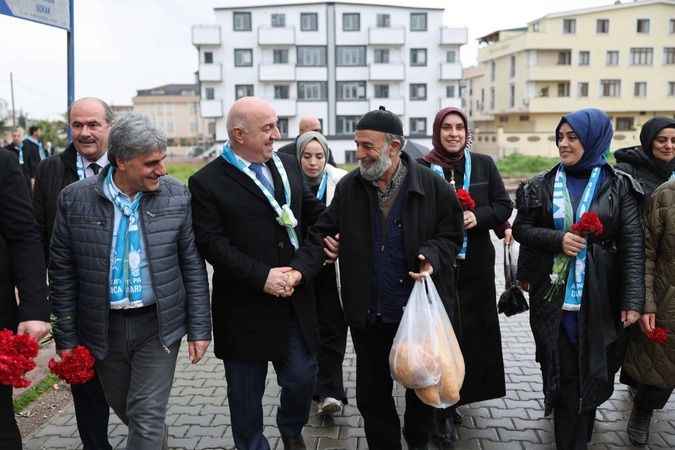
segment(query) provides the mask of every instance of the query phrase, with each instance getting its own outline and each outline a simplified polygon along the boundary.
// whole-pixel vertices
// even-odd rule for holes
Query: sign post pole
[[[74,4],[75,0],[69,0],[69,14],[70,24],[69,29],[67,32],[67,111],[70,111],[71,106],[74,101],[75,93],[74,57]],[[68,142],[72,140],[71,131],[69,126],[66,126]]]

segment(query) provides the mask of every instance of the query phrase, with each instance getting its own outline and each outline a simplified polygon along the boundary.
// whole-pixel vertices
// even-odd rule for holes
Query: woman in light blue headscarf
[[[629,177],[611,168],[606,160],[613,134],[611,119],[601,110],[588,108],[563,116],[556,129],[556,140],[561,161],[549,171],[534,177],[518,189],[517,197],[518,214],[513,227],[514,238],[528,247],[530,292],[530,322],[536,345],[536,357],[542,368],[546,415],[554,412],[555,440],[558,450],[585,450],[592,434],[596,408],[612,395],[615,376],[623,359],[626,335],[624,328],[638,320],[644,304],[644,257],[643,234],[638,203],[639,189]],[[579,236],[570,229],[587,212],[596,213],[603,225],[603,231],[598,236]]]

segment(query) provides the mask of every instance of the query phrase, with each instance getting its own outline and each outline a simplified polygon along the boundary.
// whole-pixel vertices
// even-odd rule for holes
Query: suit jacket
[[[37,145],[29,139],[24,139],[23,143],[24,171],[25,175],[29,178],[34,178],[37,171],[37,168],[41,160],[41,158],[38,145]]]
[[[29,320],[39,320],[48,321],[50,310],[47,300],[46,274],[45,263],[37,225],[33,217],[29,193],[24,177],[16,159],[10,152],[0,151],[0,215],[0,329],[6,328],[15,329],[17,322]],[[14,287],[18,287],[21,304],[17,305]]]
[[[214,268],[212,288],[212,308],[215,353],[218,358],[242,360],[281,360],[287,355],[288,330],[295,322],[299,326],[308,349],[314,354],[318,347],[318,326],[315,300],[312,291],[306,283],[318,273],[320,267],[311,269],[307,261],[320,257],[306,250],[296,252],[290,242],[286,229],[277,223],[275,213],[258,187],[247,175],[219,157],[209,163],[190,178],[189,186],[192,196],[193,223],[197,245],[202,255]],[[300,240],[302,222],[314,223],[324,207],[304,184],[299,166],[294,158],[284,154],[278,154],[288,176],[291,189],[291,208],[299,223],[296,229]],[[303,273],[303,281],[290,299],[279,299],[264,292],[264,285],[271,268],[292,265]],[[283,183],[272,160],[266,163],[274,179],[275,196],[280,205],[285,203]]]

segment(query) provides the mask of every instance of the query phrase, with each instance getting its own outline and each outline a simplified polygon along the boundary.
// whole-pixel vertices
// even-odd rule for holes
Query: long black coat
[[[586,280],[579,320],[580,387],[580,403],[585,411],[597,407],[612,395],[614,376],[622,361],[625,350],[625,334],[620,319],[620,310],[642,311],[645,296],[644,273],[644,239],[637,197],[640,187],[633,185],[632,179],[605,166],[602,181],[589,210],[596,213],[604,225],[604,234],[598,239],[589,241],[586,269]],[[550,284],[550,275],[555,255],[562,253],[563,231],[554,229],[551,209],[556,166],[548,172],[537,176],[520,186],[517,195],[518,214],[513,226],[514,238],[528,247],[528,268],[527,279],[530,283],[530,322],[536,345],[536,357],[542,368],[546,413],[550,413],[558,396],[560,371],[558,345],[560,329],[561,305],[544,300]]]
[[[6,328],[15,329],[18,322],[29,320],[49,321],[50,308],[47,299],[46,272],[43,252],[37,225],[34,219],[28,190],[23,173],[14,156],[5,151],[0,151],[0,215],[0,329]],[[15,285],[19,290],[21,302],[17,307],[15,294]]]
[[[261,191],[249,177],[219,157],[209,163],[190,178],[189,187],[192,194],[193,225],[197,244],[201,254],[214,268],[212,288],[212,311],[215,354],[220,359],[257,360],[281,360],[287,355],[288,330],[292,320],[298,320],[306,344],[311,352],[316,352],[318,345],[318,325],[315,300],[311,290],[302,282],[290,299],[278,299],[263,292],[269,269],[289,265],[293,260],[301,270],[304,280],[311,280],[319,271],[320,265],[314,270],[307,269],[291,244],[286,229],[277,223],[276,215]],[[291,207],[300,224],[296,229],[300,238],[302,223],[314,223],[324,208],[305,185],[297,161],[288,155],[279,154],[288,176],[291,189]],[[275,195],[280,204],[285,203],[283,184],[273,162],[266,163],[274,178]],[[322,250],[315,251],[320,255]]]
[[[41,157],[38,145],[28,139],[24,139],[23,144],[23,153],[24,163],[23,168],[26,176],[31,179],[35,178],[38,166],[41,161]]]
[[[458,260],[457,279],[459,299],[455,323],[458,329],[459,342],[465,359],[466,371],[465,379],[460,395],[460,405],[501,397],[505,396],[505,382],[499,321],[496,305],[495,271],[495,250],[492,244],[489,231],[507,221],[512,211],[512,204],[496,166],[489,156],[471,152],[472,170],[469,192],[476,203],[475,213],[477,220],[477,226],[467,231],[468,241],[466,260]],[[457,189],[462,187],[465,166],[461,165],[460,169],[453,171]],[[451,169],[444,169],[445,180],[451,180]]]

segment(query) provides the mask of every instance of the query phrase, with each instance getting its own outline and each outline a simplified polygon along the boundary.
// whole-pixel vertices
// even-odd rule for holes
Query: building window
[[[360,116],[336,116],[336,134],[341,135],[350,135],[354,133],[356,125],[360,118]]]
[[[326,66],[326,46],[297,46],[297,66]]]
[[[601,92],[601,97],[619,97],[621,94],[621,80],[600,80]]]
[[[650,19],[637,19],[636,24],[636,29],[637,33],[649,34],[650,30]]]
[[[512,108],[515,106],[515,86],[514,84],[510,84],[509,87],[509,107]]]
[[[234,59],[236,67],[248,67],[253,65],[253,53],[252,49],[234,49]]]
[[[675,96],[675,81],[669,81],[668,84],[668,96]]]
[[[274,88],[274,99],[289,99],[289,90],[290,90],[288,85],[275,85]]]
[[[427,87],[426,83],[410,83],[410,101],[421,101],[426,100],[427,96]]]
[[[366,66],[366,46],[337,46],[336,49],[337,54],[336,63],[337,66]]]
[[[484,110],[485,96],[485,89],[483,88],[481,88],[481,93],[480,108],[478,108],[482,111]],[[461,92],[460,93],[461,95]]]
[[[675,64],[675,47],[665,47],[664,49],[664,53],[663,64],[670,65]]]
[[[203,57],[204,55],[204,64],[212,64],[214,59],[213,58],[213,52],[209,52],[204,52]]]
[[[277,125],[277,127],[279,131],[282,138],[287,138],[289,135],[289,119],[286,117],[280,117],[282,118],[278,118]]]
[[[379,64],[388,64],[390,60],[389,55],[390,57],[390,53],[389,49],[383,49],[377,48],[375,49],[374,50],[374,63]]]
[[[496,75],[496,65],[495,61],[491,61],[490,70],[490,79],[491,81],[495,81]]]
[[[378,98],[382,99],[385,98],[389,98],[389,85],[387,84],[375,84],[374,87],[374,98]]]
[[[496,102],[495,89],[496,88],[492,87],[490,89],[490,110],[494,110]]]
[[[590,65],[590,51],[580,51],[579,54],[579,65],[582,66],[586,66]]]
[[[634,118],[632,117],[617,117],[616,120],[616,131],[633,131],[634,129]]]
[[[576,19],[563,19],[563,34],[575,34],[576,32]]]
[[[342,19],[343,31],[360,31],[360,13],[343,13]]]
[[[252,29],[251,16],[251,12],[233,12],[233,31],[251,31]]]
[[[515,55],[511,55],[510,58],[510,67],[509,72],[510,78],[514,78],[516,74],[516,57]]]
[[[426,136],[427,132],[427,118],[413,117],[410,120],[409,134],[412,136]]]
[[[274,49],[273,52],[273,64],[288,64],[289,60],[289,50],[287,49]]]
[[[529,115],[520,115],[519,117],[519,121],[524,122],[528,122],[530,120]]]
[[[279,13],[275,13],[277,14],[271,14],[271,26],[275,28],[281,28],[285,27],[285,14]]]
[[[670,19],[669,22],[669,33],[671,34],[675,34],[675,19]]]
[[[377,14],[376,19],[376,26],[379,28],[389,28],[391,25],[390,14]]]
[[[427,49],[412,48],[410,51],[410,66],[427,66]]]
[[[532,31],[535,32],[539,32],[540,30],[540,22],[537,21],[532,23]]]
[[[301,27],[301,31],[318,31],[318,13],[301,13],[300,17]]]
[[[644,47],[642,48],[631,48],[630,51],[631,65],[653,65],[653,48]]]
[[[205,90],[205,96],[206,100],[214,100],[215,98],[215,89],[212,87],[206,87]]]
[[[239,99],[243,97],[249,97],[254,96],[254,86],[251,84],[241,84],[239,85],[235,85],[235,99]]]
[[[457,54],[455,50],[448,50],[446,53],[446,62],[449,63],[456,63],[457,61]]]
[[[547,85],[546,87],[542,87],[539,92],[539,97],[549,97],[549,88]]]
[[[637,97],[646,97],[647,95],[647,83],[645,82],[635,82],[634,85],[634,96]]]
[[[325,101],[327,98],[327,82],[323,81],[302,81],[297,83],[297,94],[298,100],[305,101]]]
[[[337,81],[337,101],[358,101],[366,99],[366,81]]]
[[[558,65],[571,65],[571,51],[569,50],[565,50],[563,51],[559,51],[558,54]]]
[[[456,96],[456,89],[455,85],[449,85],[447,86],[446,87],[446,98],[455,98]]]
[[[568,82],[563,82],[557,84],[558,97],[569,97],[570,95],[570,83]]]
[[[601,34],[605,34],[609,33],[609,19],[597,19],[596,24],[596,33]]]
[[[427,13],[410,13],[410,31],[427,31]]]
[[[606,65],[609,66],[614,66],[619,65],[619,51],[612,50],[608,50],[606,54]]]
[[[578,97],[588,97],[589,95],[589,83],[587,82],[579,82],[577,86]]]

